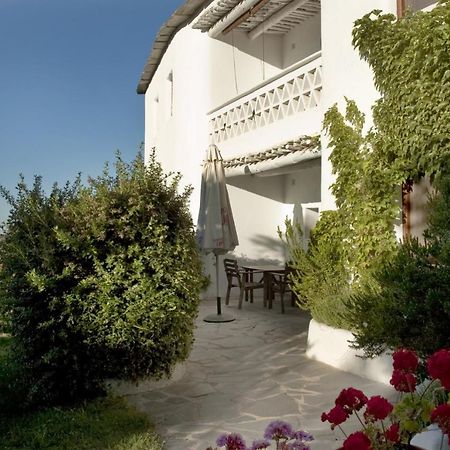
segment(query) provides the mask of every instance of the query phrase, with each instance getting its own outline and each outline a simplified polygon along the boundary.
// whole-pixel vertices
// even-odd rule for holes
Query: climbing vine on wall
[[[448,164],[450,157],[450,2],[447,0],[439,2],[437,7],[428,12],[407,13],[403,19],[397,20],[392,14],[382,15],[380,11],[375,11],[356,21],[353,33],[353,43],[360,53],[361,57],[369,63],[373,71],[375,84],[381,95],[374,107],[373,112],[379,143],[378,151],[395,169],[398,178],[407,175],[413,178],[419,173],[437,174],[441,171],[444,163]]]
[[[333,149],[330,158],[336,179],[331,188],[336,200],[336,205],[339,212],[339,222],[333,224],[333,229],[321,230],[322,240],[327,235],[335,236],[339,240],[351,279],[356,279],[380,260],[388,258],[395,251],[394,220],[399,217],[398,195],[399,191],[392,168],[381,159],[377,147],[376,135],[372,132],[363,135],[364,117],[354,102],[348,100],[345,116],[341,115],[335,105],[325,114],[324,127],[330,137],[330,145]]]
[[[352,324],[334,311],[341,311],[347,300],[358,288],[360,280],[371,275],[380,263],[385,263],[395,254],[397,246],[394,233],[394,222],[400,219],[400,184],[408,179],[415,179],[424,174],[434,177],[450,167],[450,0],[442,0],[432,12],[407,13],[400,21],[391,14],[382,14],[378,9],[356,21],[353,33],[353,44],[373,70],[375,84],[381,95],[373,107],[373,128],[364,134],[364,117],[354,102],[347,100],[346,114],[341,114],[335,105],[325,114],[324,129],[328,134],[333,151],[330,158],[336,179],[331,188],[336,200],[337,211],[324,213],[313,234],[309,252],[293,260],[299,275],[295,283],[295,289],[303,306],[310,310],[316,319],[332,325],[352,329]],[[347,285],[337,294],[335,285],[330,284],[328,296],[326,284],[328,267],[321,264],[323,249],[334,248],[340,259],[338,266]],[[319,296],[313,287],[320,284],[322,288]]]

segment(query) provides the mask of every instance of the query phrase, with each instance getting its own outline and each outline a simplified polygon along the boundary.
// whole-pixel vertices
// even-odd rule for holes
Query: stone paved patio
[[[215,300],[206,300],[202,302],[197,322],[196,341],[182,377],[168,386],[153,388],[145,392],[128,395],[129,401],[150,416],[165,441],[167,450],[204,450],[215,443],[216,436],[223,432],[241,432],[249,445],[252,440],[261,437],[266,426],[272,419],[281,419],[291,422],[296,429],[301,428],[313,433],[316,438],[312,450],[328,450],[338,448],[342,436],[338,429],[334,433],[320,419],[321,412],[331,407],[338,392],[344,387],[353,386],[361,389],[368,395],[378,394],[392,396],[392,390],[388,387],[332,368],[306,358],[305,354],[309,316],[296,308],[287,307],[286,315],[282,315],[276,303],[272,311],[263,308],[261,299],[255,299],[255,304],[244,303],[242,310],[237,310],[237,300],[231,300],[231,306],[222,308],[236,317],[235,322],[218,324],[203,322],[202,318],[215,311]]]

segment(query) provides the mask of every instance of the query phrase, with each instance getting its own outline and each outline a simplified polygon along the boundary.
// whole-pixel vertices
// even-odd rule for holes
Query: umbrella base
[[[235,320],[236,319],[232,316],[228,314],[211,314],[202,319],[206,322],[211,323],[220,323],[231,322]]]

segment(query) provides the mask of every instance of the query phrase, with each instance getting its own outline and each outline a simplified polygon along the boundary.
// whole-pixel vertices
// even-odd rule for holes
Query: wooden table
[[[263,281],[264,285],[263,290],[263,302],[265,308],[268,304],[269,309],[273,308],[272,307],[272,297],[271,287],[272,277],[271,273],[285,273],[286,269],[284,266],[277,265],[251,264],[246,264],[241,266],[244,270],[248,281],[253,281],[253,272],[263,273]],[[246,296],[245,300],[248,301],[248,295],[246,291]],[[251,292],[251,297],[253,294]]]

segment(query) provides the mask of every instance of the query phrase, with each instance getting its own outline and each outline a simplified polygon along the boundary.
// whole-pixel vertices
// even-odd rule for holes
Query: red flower
[[[400,349],[393,353],[393,366],[394,370],[400,370],[406,372],[414,372],[417,370],[419,363],[418,357],[415,352],[410,350],[404,349]]]
[[[391,412],[393,410],[393,406],[391,403],[381,396],[373,396],[367,401],[366,410],[364,414],[366,421],[371,422],[369,421],[381,420],[385,419]]]
[[[360,410],[367,402],[367,398],[362,391],[351,387],[341,391],[335,402],[336,405],[340,405],[348,414],[352,414],[353,410]]]
[[[343,450],[373,450],[371,444],[370,440],[364,433],[360,431],[361,432],[356,432],[348,436],[348,438],[344,441],[343,446]]]
[[[427,363],[428,372],[431,377],[435,379],[439,379],[441,383],[445,389],[450,389],[450,351],[445,349],[441,349],[428,358]]]
[[[438,424],[443,433],[448,435],[449,445],[450,443],[450,404],[441,404],[434,409],[431,414],[431,421]]]
[[[407,373],[399,370],[394,370],[390,382],[394,387],[397,391],[404,392],[414,392],[415,390],[417,381],[415,375],[411,373]]]
[[[348,413],[339,405],[337,405],[331,409],[328,413],[323,412],[321,418],[322,422],[323,422],[327,421],[331,423],[331,429],[335,429],[335,426],[339,425],[347,420],[348,416]]]
[[[399,423],[394,423],[386,430],[385,435],[386,439],[391,442],[396,443],[400,442],[400,430]]]

